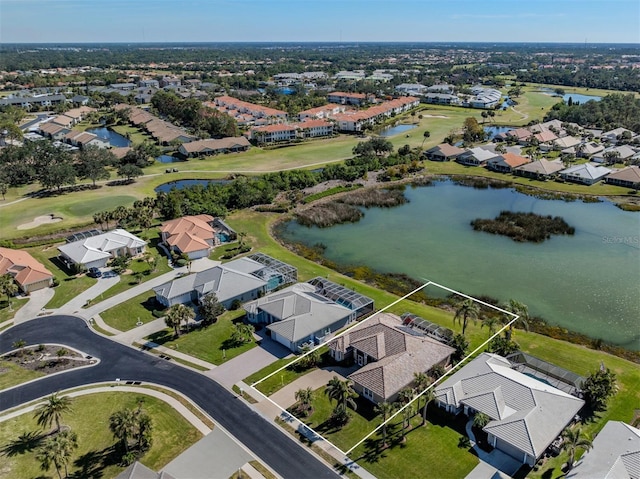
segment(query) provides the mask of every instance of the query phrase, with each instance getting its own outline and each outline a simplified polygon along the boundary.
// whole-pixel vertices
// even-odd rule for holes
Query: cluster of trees
[[[112,225],[125,228],[134,229],[138,227],[146,230],[150,228],[157,213],[156,200],[150,197],[147,197],[142,200],[136,200],[130,208],[121,205],[113,210],[95,213],[93,216],[94,223],[104,230],[109,230]]]
[[[229,115],[212,108],[203,105],[200,100],[193,98],[183,99],[179,97],[174,93],[161,90],[152,97],[152,105],[159,112],[161,116],[168,117],[171,121],[193,129],[199,136],[224,137],[238,136],[238,127],[236,121]]]
[[[573,122],[585,127],[593,127],[607,130],[619,127],[623,127],[635,132],[640,132],[640,99],[636,98],[631,94],[611,94],[604,97],[599,101],[589,101],[583,104],[574,103],[570,104],[562,102],[555,104],[545,117],[545,121],[556,119],[566,122]]]
[[[25,141],[23,146],[9,146],[0,150],[0,186],[4,185],[1,189],[6,193],[6,186],[14,187],[39,182],[46,190],[59,190],[66,186],[75,184],[77,180],[90,180],[95,187],[97,181],[109,179],[110,175],[109,168],[117,168],[117,174],[129,181],[143,174],[140,164],[144,162],[144,166],[149,165],[148,156],[144,151],[149,151],[149,145],[138,145],[122,159],[118,160],[113,153],[106,149],[101,149],[94,146],[86,146],[75,154],[56,146],[51,141]]]
[[[478,218],[471,221],[471,225],[475,231],[481,231],[511,237],[514,241],[523,242],[541,242],[551,237],[551,235],[573,235],[575,232],[575,228],[570,226],[559,216],[553,217],[550,215],[539,215],[535,213],[503,211],[494,219],[486,219]]]
[[[114,437],[117,441],[118,450],[121,454],[121,464],[125,466],[131,464],[152,447],[152,441],[153,423],[151,417],[143,410],[142,405],[144,401],[141,397],[138,401],[138,407],[134,409],[126,408],[112,414],[109,419],[109,427]]]
[[[517,80],[521,81],[557,85],[618,90],[625,91],[640,91],[640,80],[634,72],[632,68],[617,68],[613,70],[603,69],[591,69],[587,66],[576,71],[574,67],[560,67],[539,69],[529,69],[523,70],[517,72]]]

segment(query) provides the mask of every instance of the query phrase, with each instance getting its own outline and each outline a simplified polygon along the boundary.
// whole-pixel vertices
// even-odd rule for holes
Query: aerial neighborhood
[[[0,61],[0,478],[55,477],[205,479],[298,477],[403,478],[640,478],[639,345],[637,330],[638,216],[640,209],[640,55],[631,47],[522,46],[437,44],[289,45],[236,44],[147,47],[143,45],[7,48]]]

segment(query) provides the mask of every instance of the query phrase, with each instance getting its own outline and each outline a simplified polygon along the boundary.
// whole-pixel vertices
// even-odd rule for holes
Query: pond
[[[405,124],[402,124],[391,127],[384,128],[379,135],[382,137],[390,137],[410,130],[416,127],[416,125]]]
[[[419,280],[429,280],[473,296],[487,295],[505,302],[513,298],[528,305],[531,315],[542,317],[550,323],[635,350],[640,350],[640,310],[638,273],[640,269],[640,213],[623,211],[608,202],[590,203],[543,200],[521,194],[510,188],[481,190],[457,185],[449,181],[441,181],[429,187],[406,188],[405,194],[410,202],[395,208],[369,208],[360,222],[323,229],[303,227],[294,222],[288,223],[281,233],[284,238],[310,245],[321,243],[327,245],[325,253],[328,259],[344,264],[365,265],[382,272],[401,272]],[[495,218],[503,210],[559,216],[576,229],[575,236],[556,236],[542,243],[517,243],[508,238],[474,231],[469,222],[476,218]],[[428,294],[436,295],[438,291],[429,289]]]
[[[484,129],[487,139],[491,140],[497,136],[497,135],[514,129],[514,127],[504,126],[485,126]]]
[[[94,134],[103,139],[108,141],[112,147],[126,147],[131,145],[131,143],[128,139],[116,132],[106,127],[101,127],[99,128],[95,128],[87,129],[86,131]]]
[[[177,157],[172,156],[168,155],[162,155],[158,157],[157,156],[156,160],[161,163],[173,163],[182,162],[183,160]]]
[[[229,183],[232,180],[218,179],[213,180],[201,179],[186,179],[184,180],[178,180],[162,184],[155,188],[154,191],[157,193],[161,192],[168,193],[172,188],[181,189],[197,185],[201,185],[206,187],[209,184],[217,184],[221,185]]]
[[[566,104],[571,97],[573,103],[578,103],[582,104],[592,100],[599,101],[603,98],[600,96],[592,95],[588,95],[573,93],[566,93],[562,95],[557,95],[553,89],[547,88],[541,88],[540,91],[545,94],[555,96],[562,99]]]

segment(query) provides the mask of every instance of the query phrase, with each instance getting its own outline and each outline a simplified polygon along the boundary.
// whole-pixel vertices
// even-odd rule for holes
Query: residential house
[[[28,253],[24,251],[0,247],[0,275],[7,274],[11,276],[22,291],[27,294],[53,285],[53,274],[42,264],[34,258]]]
[[[136,460],[119,474],[114,479],[177,479],[167,472],[161,472],[157,473],[143,464]]]
[[[177,77],[163,76],[159,82],[160,87],[164,88],[167,87],[179,87],[181,84],[181,79]]]
[[[93,230],[92,235],[81,239],[76,240],[77,235],[68,238],[68,242],[64,245],[58,247],[61,258],[68,266],[81,267],[88,269],[92,267],[100,268],[106,266],[107,262],[114,258],[122,256],[129,256],[134,257],[144,252],[146,244],[144,240],[122,229],[116,229],[103,233]]]
[[[159,89],[160,87],[159,81],[155,79],[142,79],[138,81],[138,86],[144,88],[152,88]]]
[[[298,114],[299,121],[303,121],[307,119],[325,119],[332,118],[334,115],[345,112],[345,107],[341,105],[331,104],[321,106],[302,111]]]
[[[612,170],[601,166],[594,165],[589,163],[575,165],[559,172],[560,175],[564,180],[589,185],[593,185],[604,178],[611,173]]]
[[[419,105],[419,99],[414,97],[402,97],[387,101],[371,107],[364,110],[350,111],[333,115],[333,120],[335,120],[338,126],[338,130],[348,132],[359,132],[382,121],[395,115],[402,114]]]
[[[425,85],[419,84],[413,84],[403,83],[396,86],[395,89],[398,92],[405,95],[418,96],[424,93],[424,91],[428,89]]]
[[[27,109],[29,109],[34,106],[41,107],[50,107],[56,105],[65,103],[67,100],[65,96],[61,94],[56,94],[50,95],[47,94],[43,95],[36,95],[28,97],[8,97],[0,99],[0,107],[7,106],[15,106]]]
[[[493,151],[489,150],[480,147],[476,147],[466,151],[458,156],[455,161],[465,165],[476,166],[484,166],[486,162],[501,155]]]
[[[605,178],[605,182],[611,184],[624,187],[636,189],[640,189],[640,167],[636,165],[632,165],[619,170],[615,170],[607,176]]]
[[[368,98],[366,94],[337,92],[328,93],[327,100],[330,103],[345,105],[350,105],[359,106],[363,105],[368,102]]]
[[[299,129],[299,133],[302,138],[310,138],[331,136],[334,132],[334,123],[320,119],[309,119],[297,124]]]
[[[65,135],[71,132],[70,128],[63,126],[51,121],[47,122],[39,123],[39,132],[44,136],[51,138],[52,140],[56,140],[60,141],[64,139]]]
[[[433,104],[450,105],[457,105],[461,104],[460,98],[456,95],[445,93],[427,93],[423,95],[423,101],[427,103]]]
[[[448,161],[457,159],[461,155],[466,152],[465,150],[452,145],[445,143],[441,144],[433,147],[425,151],[424,154],[429,160],[438,161]]]
[[[488,434],[488,444],[529,466],[533,466],[566,426],[571,423],[584,404],[584,401],[529,375],[515,370],[508,359],[489,353],[482,353],[449,377],[435,388],[436,405],[456,415],[462,413],[470,417],[477,413],[486,414],[492,420],[482,429]]]
[[[477,87],[473,87],[471,90],[474,96],[474,97],[467,101],[467,107],[489,109],[497,106],[501,102],[502,94],[499,90],[489,88]]]
[[[67,143],[80,148],[87,146],[95,146],[99,148],[108,148],[112,145],[106,140],[101,138],[94,134],[84,131],[70,131],[61,139]]]
[[[246,123],[251,124],[270,124],[283,122],[288,119],[288,113],[284,111],[240,100],[229,96],[224,95],[215,98],[213,102],[205,102],[205,105],[214,108],[235,118],[246,115],[252,119]]]
[[[247,132],[250,140],[255,141],[259,144],[270,143],[295,140],[297,137],[297,126],[284,124],[272,124],[269,125],[254,127]]]
[[[116,90],[117,90],[125,92],[132,91],[138,86],[134,83],[117,83],[115,84],[111,84],[110,83],[109,88]]]
[[[548,179],[566,167],[560,159],[557,159],[550,161],[543,158],[534,162],[519,166],[513,170],[513,174],[520,176],[541,180]]]
[[[576,156],[585,158],[589,158],[600,153],[604,151],[605,146],[600,143],[592,142],[586,142],[575,146]]]
[[[215,293],[219,302],[229,310],[234,302],[238,301],[242,303],[253,300],[282,285],[297,281],[297,270],[293,267],[261,253],[246,256],[203,271],[178,278],[154,288],[156,299],[159,303],[167,307],[177,304],[196,303],[209,293]]]
[[[178,151],[186,157],[190,157],[205,156],[225,153],[246,151],[250,148],[250,144],[246,137],[242,136],[240,137],[230,137],[218,139],[207,139],[194,141],[180,145]]]
[[[208,256],[214,247],[235,238],[237,234],[219,219],[202,213],[201,215],[180,217],[163,223],[160,228],[160,241],[177,254],[186,254],[192,260]]]
[[[619,140],[625,136],[630,139],[636,135],[636,133],[623,127],[619,127],[609,131],[602,133],[601,138],[602,140],[612,144],[616,144]]]
[[[347,377],[353,381],[354,390],[362,396],[375,403],[396,401],[399,392],[413,382],[415,373],[424,373],[436,365],[447,367],[455,350],[449,346],[428,337],[416,334],[415,330],[406,327],[397,315],[382,313],[350,329],[346,333],[331,341],[329,347],[331,356],[338,361],[354,361],[360,368]]]
[[[548,149],[553,149],[558,148],[556,149],[564,150],[568,148],[575,148],[582,143],[582,139],[571,136],[563,136],[565,137],[558,138],[552,141],[551,146],[552,147]]]
[[[440,93],[451,94],[455,91],[455,87],[454,85],[444,84],[436,84],[426,87],[426,91],[429,93]]]
[[[534,134],[527,128],[518,128],[504,133],[504,139],[507,141],[512,140],[510,141],[515,141],[519,144],[523,145],[527,143]],[[497,137],[501,137],[498,134]]]
[[[322,343],[333,333],[361,317],[373,311],[373,300],[324,278],[317,277],[305,283],[300,283],[250,302],[244,306],[249,322],[266,324],[272,339],[282,344],[294,352],[298,352],[304,347]]]
[[[91,100],[90,97],[89,97],[82,95],[76,95],[71,98],[71,101],[73,104],[83,106],[88,105]]]
[[[608,421],[592,442],[592,448],[584,454],[577,464],[565,477],[569,479],[640,479],[640,430],[621,421]]]
[[[632,158],[637,153],[636,150],[627,145],[621,145],[617,146],[611,146],[593,155],[591,161],[595,163],[610,164],[617,162],[624,162]]]
[[[516,168],[530,162],[530,160],[526,158],[511,152],[507,152],[495,158],[491,159],[487,161],[487,167],[494,171],[506,173],[510,173]]]

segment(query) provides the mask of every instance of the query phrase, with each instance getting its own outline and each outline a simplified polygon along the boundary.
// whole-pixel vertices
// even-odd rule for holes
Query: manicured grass
[[[158,470],[203,436],[171,407],[159,399],[141,394],[135,393],[115,392],[91,394],[73,399],[73,413],[63,416],[63,423],[77,433],[79,447],[75,453],[69,468],[69,473],[76,473],[78,477],[114,477],[125,468],[117,465],[120,458],[113,453],[114,440],[108,426],[110,415],[121,409],[138,407],[138,398],[144,398],[143,407],[153,422],[153,444],[150,450],[142,457],[141,462],[152,469]],[[33,449],[21,448],[20,452],[15,455],[3,457],[3,466],[0,470],[0,478],[17,479],[43,477]],[[32,413],[28,413],[0,423],[0,444],[5,445],[17,440],[20,435],[29,432],[40,431],[36,424]],[[57,477],[53,467],[44,477]]]
[[[300,371],[285,368],[281,371],[273,375],[256,385],[255,388],[268,397],[283,387],[313,370],[311,369]],[[281,358],[243,380],[246,384],[250,385],[282,367],[294,362],[295,358]]]
[[[349,187],[347,186],[338,186],[318,193],[312,194],[308,196],[303,199],[303,203],[309,203],[325,197],[329,196],[348,191],[351,191],[359,188],[359,185],[354,185]]]
[[[43,377],[45,374],[41,372],[29,370],[21,367],[13,362],[0,359],[0,391],[40,377]]]
[[[73,275],[57,258],[58,254],[57,245],[49,245],[51,246],[28,248],[27,251],[44,265],[59,281],[59,285],[54,288],[54,296],[45,307],[49,309],[59,308],[75,297],[79,294],[95,284],[97,280],[89,277],[85,274],[81,275]]]
[[[128,125],[113,125],[108,127],[123,136],[127,137],[127,133],[129,135],[128,138],[134,146],[146,142],[150,142],[155,143],[155,140],[148,134],[132,126]]]
[[[146,291],[131,299],[105,311],[99,314],[103,320],[110,326],[121,331],[127,331],[135,328],[139,319],[143,324],[157,319],[152,314],[153,308],[157,307],[153,291]]]
[[[0,302],[0,323],[12,319],[15,315],[17,311],[29,301],[29,298],[11,298],[11,311],[9,307],[9,303],[6,298]]]
[[[180,337],[174,338],[173,329],[166,329],[147,338],[149,340],[180,352],[217,365],[221,364],[251,349],[256,346],[255,341],[238,346],[234,346],[230,340],[234,327],[234,322],[245,315],[243,310],[225,312],[216,323],[203,328],[194,329],[187,333],[183,333]]]

